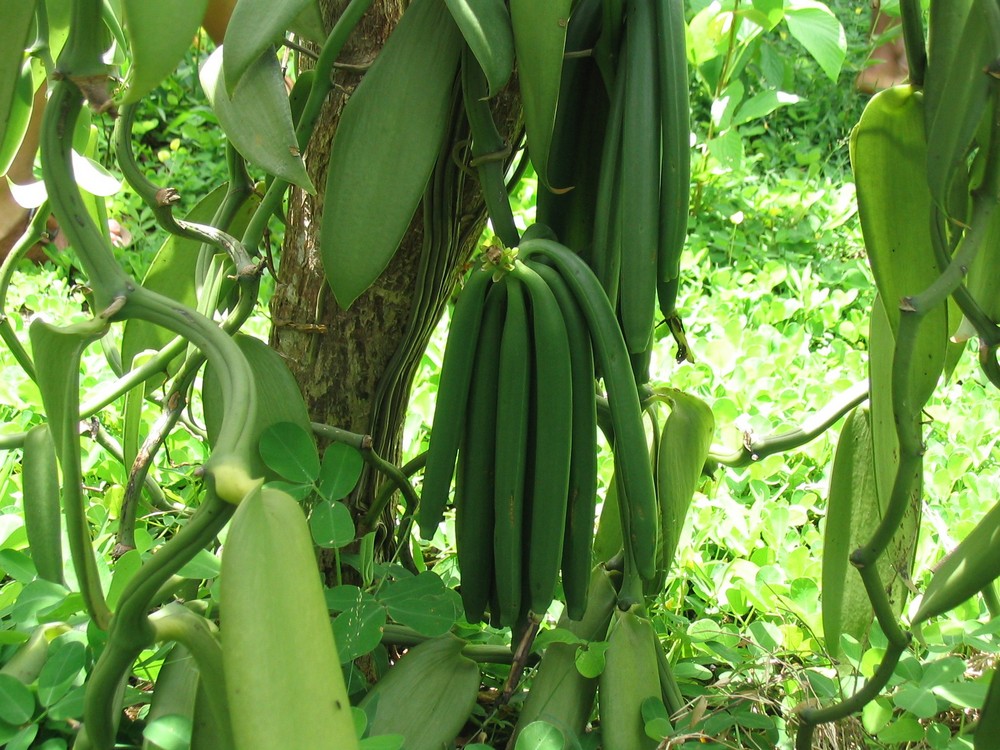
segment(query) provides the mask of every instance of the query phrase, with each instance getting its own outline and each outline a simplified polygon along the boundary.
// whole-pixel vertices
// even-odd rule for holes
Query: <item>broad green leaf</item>
[[[0,121],[6,124],[0,136],[0,176],[7,173],[20,147],[28,128],[34,100],[34,88],[31,61],[27,59],[20,68],[20,73],[14,80],[10,92],[5,91],[7,84],[7,70],[0,70]],[[6,64],[0,60],[0,65]]]
[[[247,359],[254,376],[254,384],[257,394],[256,424],[245,426],[245,430],[259,436],[252,460],[254,474],[272,480],[281,478],[297,483],[312,483],[317,479],[320,470],[319,457],[310,430],[310,419],[297,382],[280,355],[260,339],[242,334],[238,334],[233,338]],[[203,381],[203,395],[206,425],[210,443],[214,445],[223,422],[222,406],[223,402],[222,386],[213,368],[208,366]]]
[[[661,540],[658,569],[665,573],[671,566],[689,507],[698,485],[711,445],[715,428],[715,419],[711,408],[699,398],[675,389],[670,389],[664,392],[672,410],[664,423],[656,460],[656,477],[658,498],[661,510]]]
[[[719,131],[726,131],[732,124],[732,120],[738,108],[744,99],[746,88],[742,80],[736,79],[727,85],[723,92],[713,101],[711,109],[712,120]]]
[[[894,703],[897,707],[907,711],[920,719],[927,719],[932,717],[938,712],[937,699],[929,688],[913,685],[903,685],[896,693],[893,698]]]
[[[86,691],[85,686],[81,685],[71,689],[65,696],[56,703],[48,708],[48,717],[57,721],[64,721],[68,719],[81,719],[83,715],[83,709]]]
[[[958,707],[968,709],[975,709],[983,705],[988,692],[988,688],[985,682],[954,682],[946,684],[934,685],[931,689],[935,695]]]
[[[765,31],[770,31],[784,18],[785,0],[753,0],[753,9],[755,13],[753,17],[754,22],[759,24],[763,27]]]
[[[86,347],[107,333],[110,321],[97,318],[65,327],[54,327],[39,317],[31,322],[29,332],[36,371],[36,382],[40,391],[62,471],[63,484],[62,503],[67,520],[67,527],[78,587],[87,599],[89,608],[100,610],[105,607],[101,591],[101,581],[89,529],[83,516],[85,505],[81,464],[79,430],[79,389],[81,356]]]
[[[314,492],[314,487],[312,483],[298,483],[286,482],[279,480],[267,482],[265,486],[283,491],[301,503]]]
[[[503,0],[444,0],[465,40],[486,76],[490,96],[494,96],[507,82],[512,72],[514,59],[514,45],[509,11]]]
[[[930,618],[941,614],[957,606],[989,585],[1000,575],[1000,503],[996,503],[980,520],[973,529],[954,550],[949,553],[937,567],[911,622],[916,625]]]
[[[860,577],[849,563],[850,553],[865,542],[880,515],[875,469],[874,447],[869,409],[860,406],[848,416],[838,440],[829,489],[824,537],[822,569],[822,611],[824,638],[831,655],[838,654],[841,633],[849,633],[859,641],[863,640],[874,614]]]
[[[370,652],[379,645],[386,620],[386,609],[369,594],[358,589],[355,597],[351,604],[333,619],[333,630],[341,662],[346,664],[359,657]]]
[[[115,561],[111,585],[108,590],[107,601],[110,608],[114,609],[125,587],[142,565],[142,555],[134,549],[127,552]]]
[[[36,566],[30,557],[20,550],[9,549],[0,549],[0,568],[6,575],[15,580],[28,584],[36,578],[37,574]]]
[[[192,721],[190,717],[176,714],[167,714],[156,718],[144,727],[142,735],[146,741],[159,750],[187,750],[191,745]]]
[[[208,0],[158,0],[154,3],[147,0],[122,0],[126,34],[130,47],[132,64],[127,77],[123,101],[127,103],[136,102],[159,85],[176,67],[190,47],[208,7]]]
[[[573,0],[553,0],[543,3],[532,0],[511,0],[510,11],[518,69],[519,83],[524,104],[524,119],[530,157],[541,182],[551,187],[548,177],[548,157],[551,144],[559,94],[568,21]]]
[[[722,11],[720,3],[709,3],[690,20],[688,35],[688,53],[690,61],[695,67],[699,67],[719,56],[724,50],[723,42],[731,22],[731,13]]]
[[[949,656],[927,663],[924,667],[923,673],[919,681],[922,686],[933,687],[955,682],[963,677],[967,669],[967,665],[964,659],[956,656]]]
[[[378,597],[393,619],[401,624],[406,625],[426,636],[438,636],[448,632],[461,615],[462,607],[459,595],[455,590],[447,588],[439,576],[432,572],[425,572],[414,577],[404,578],[393,582],[382,589]]]
[[[13,725],[21,725],[31,719],[35,709],[35,698],[30,689],[15,677],[5,674],[0,674],[0,720]]]
[[[866,731],[872,734],[876,734],[888,725],[892,718],[893,714],[893,708],[888,700],[879,698],[869,703],[863,708],[861,717],[863,725]]]
[[[360,750],[400,750],[405,746],[406,739],[403,735],[393,734],[387,734],[371,737],[364,738],[359,742]]]
[[[298,148],[283,74],[274,51],[268,48],[251,66],[244,75],[238,90],[230,97],[222,81],[222,58],[224,47],[219,47],[203,63],[200,72],[201,83],[224,132],[236,149],[248,160],[272,174],[313,194],[314,190]]]
[[[434,638],[412,647],[376,684],[359,704],[369,717],[369,733],[374,736],[385,734],[405,734],[407,747],[411,750],[435,750],[452,745],[473,712],[481,681],[480,671],[477,664],[461,653],[467,642],[448,633],[442,638]]]
[[[924,102],[922,92],[910,86],[897,86],[880,92],[870,99],[850,138],[850,154],[857,192],[858,212],[867,254],[877,288],[894,334],[898,333],[902,301],[909,296],[918,295],[938,279],[939,273],[931,228],[933,202],[927,181],[927,142],[924,127]],[[947,305],[943,302],[924,312],[916,331],[909,375],[911,409],[920,410],[934,391],[944,366],[948,337]],[[917,414],[895,415],[899,418],[916,418]]]
[[[299,36],[309,40],[320,46],[326,42],[327,32],[319,5],[318,0],[311,0],[289,26],[289,30]]]
[[[752,96],[740,105],[732,121],[731,125],[736,126],[765,117],[781,107],[797,103],[801,100],[797,95],[773,89],[767,89]]]
[[[364,735],[367,729],[368,723],[368,718],[366,713],[360,708],[356,706],[352,706],[351,710],[355,733],[356,736],[360,737]]]
[[[891,723],[877,735],[879,743],[885,746],[914,742],[918,742],[924,738],[925,730],[917,719],[907,716],[902,716]]]
[[[524,727],[519,734],[515,746],[515,750],[564,750],[564,737],[562,731],[554,725],[542,720],[537,720]]]
[[[177,574],[182,577],[200,580],[206,580],[214,578],[219,575],[221,568],[221,561],[219,557],[208,549],[204,549],[199,551],[196,555],[181,567]]]
[[[343,584],[325,590],[324,595],[328,609],[334,612],[342,612],[349,609],[364,596],[370,596],[367,592],[363,592],[358,586],[347,584]]]
[[[20,730],[19,730],[18,726],[9,724],[0,720],[0,743],[6,748],[6,743],[18,734]]]
[[[846,34],[838,19],[826,5],[816,0],[787,0],[784,19],[792,36],[802,44],[832,81],[837,81],[846,56]]]
[[[39,730],[39,724],[33,723],[21,729],[13,738],[11,738],[5,745],[6,750],[28,750],[34,747],[34,743]]]
[[[281,39],[297,17],[315,4],[315,0],[238,0],[234,8],[225,34],[223,62],[223,70],[227,92],[232,95],[245,73],[266,50]]]
[[[62,585],[41,579],[37,579],[26,585],[17,597],[16,603],[10,611],[10,617],[14,622],[29,625],[36,625],[38,613],[62,603],[67,598],[68,590]]]
[[[672,726],[668,719],[661,718],[657,718],[645,722],[644,729],[646,736],[657,741],[661,741],[672,732]]]
[[[0,646],[11,645],[18,645],[25,642],[29,639],[29,635],[23,632],[14,630],[2,630],[0,633]]]
[[[322,217],[321,252],[325,273],[339,305],[345,310],[377,279],[394,255],[416,211],[440,152],[450,114],[462,38],[442,0],[413,0],[345,107],[332,146]]]
[[[60,600],[48,606],[39,609],[37,613],[40,622],[59,622],[70,618],[77,614],[84,612],[86,608],[81,594],[73,591]]]
[[[311,435],[299,424],[286,421],[270,424],[261,432],[260,443],[260,451],[264,463],[280,476],[287,480],[304,483],[317,481],[320,471],[320,463],[315,443]]]
[[[68,693],[77,677],[84,668],[86,659],[85,648],[84,644],[78,641],[53,642],[49,657],[39,674],[38,687],[38,695],[42,705],[48,707],[53,705]]]
[[[48,15],[49,29],[48,41],[52,58],[57,60],[60,53],[69,35],[69,28],[71,24],[73,5],[73,0],[43,0]]]
[[[706,145],[712,157],[716,159],[724,169],[735,171],[742,168],[745,158],[744,144],[737,129],[729,129],[720,135],[708,141]]]
[[[317,546],[329,549],[341,548],[353,542],[355,537],[355,526],[349,509],[344,503],[337,501],[324,500],[314,506],[310,514],[309,523],[313,539]]]
[[[351,446],[340,443],[332,443],[324,453],[318,483],[318,490],[320,495],[329,500],[338,500],[347,496],[355,487],[361,475],[364,463],[361,453]]]
[[[661,698],[648,697],[642,702],[641,709],[642,718],[646,721],[650,721],[656,719],[665,719],[669,720],[669,713]]]

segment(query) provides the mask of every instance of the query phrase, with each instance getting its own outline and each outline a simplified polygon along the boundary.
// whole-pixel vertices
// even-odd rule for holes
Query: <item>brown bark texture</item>
[[[451,129],[425,195],[395,256],[378,280],[347,310],[340,309],[328,287],[320,261],[318,239],[330,149],[343,106],[391,32],[405,8],[399,0],[376,0],[343,50],[336,69],[335,84],[305,155],[308,170],[318,192],[314,197],[295,189],[289,197],[288,220],[271,308],[272,320],[271,343],[286,361],[300,384],[313,420],[371,436],[374,450],[384,458],[398,464],[402,424],[413,378],[427,342],[478,243],[487,218],[477,179],[468,168],[467,129],[457,80]],[[493,103],[498,125],[507,138],[518,138],[520,111],[515,94],[505,91]],[[382,478],[367,470],[350,500],[356,515],[370,506]],[[325,20],[332,25],[345,4],[344,0],[323,0]],[[383,516],[380,540],[393,528],[390,513]],[[380,546],[384,553],[392,544]]]

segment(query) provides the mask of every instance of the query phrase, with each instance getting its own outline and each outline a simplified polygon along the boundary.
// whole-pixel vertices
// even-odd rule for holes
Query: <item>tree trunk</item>
[[[319,256],[318,237],[331,143],[345,102],[384,43],[403,10],[400,0],[376,0],[345,48],[338,63],[334,89],[324,109],[306,154],[307,166],[318,192],[314,197],[294,189],[289,198],[288,221],[272,305],[272,345],[284,356],[301,387],[313,420],[371,436],[373,449],[383,458],[398,464],[403,420],[413,378],[429,337],[477,244],[487,218],[478,182],[460,160],[467,160],[467,127],[457,82],[451,129],[424,199],[391,263],[377,281],[347,311],[339,308],[326,283]],[[350,501],[357,518],[370,506],[382,478],[367,470]],[[495,111],[502,133],[516,132],[520,115],[515,95],[498,96]],[[379,533],[382,551],[391,549],[391,514],[386,513]],[[335,20],[344,4],[343,0],[323,0],[327,22]]]

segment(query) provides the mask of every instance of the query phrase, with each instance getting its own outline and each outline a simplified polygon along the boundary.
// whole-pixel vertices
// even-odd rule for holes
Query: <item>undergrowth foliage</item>
[[[419,206],[428,212],[454,161],[481,186],[491,225],[457,289],[417,290],[412,331],[429,330],[449,303],[410,384],[398,467],[373,450],[370,436],[314,422],[283,356],[264,343],[290,185],[313,191],[309,145],[342,48],[373,3],[351,0],[329,28],[314,1],[202,0],[182,10],[135,0],[21,3],[0,33],[0,170],[33,214],[0,271],[0,743],[12,748],[545,748],[990,748],[1000,710],[996,528],[997,384],[995,77],[985,75],[1000,46],[1000,7],[990,0],[885,3],[908,47],[911,81],[867,99],[851,85],[871,52],[866,8],[807,0],[412,1],[346,105],[324,186],[320,251],[332,300],[346,307],[380,277]],[[497,98],[516,74],[526,132],[505,143],[494,123]],[[425,242],[421,279],[455,276],[455,238]],[[366,465],[382,477],[376,496],[360,504],[354,490]],[[32,133],[42,142],[33,186],[25,187],[13,159],[34,159]],[[69,248],[47,244],[52,213]],[[41,241],[49,261],[21,261]],[[331,562],[327,579],[316,574],[316,554]]]

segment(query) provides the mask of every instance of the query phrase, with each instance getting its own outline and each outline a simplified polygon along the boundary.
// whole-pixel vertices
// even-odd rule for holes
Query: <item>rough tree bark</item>
[[[425,237],[424,214],[428,205],[418,209],[398,252],[378,281],[347,310],[340,310],[328,288],[318,254],[318,239],[330,146],[345,102],[384,43],[406,5],[399,0],[376,0],[345,48],[338,63],[334,90],[324,109],[305,158],[318,194],[311,196],[295,189],[289,199],[288,220],[272,308],[272,344],[284,357],[301,386],[313,420],[372,436],[374,449],[385,459],[398,463],[402,425],[416,363],[412,363],[392,375],[393,383],[380,382],[399,346],[415,345],[421,351],[426,347],[430,325],[406,336]],[[444,144],[436,178],[453,203],[444,213],[451,218],[449,241],[452,261],[443,274],[444,282],[432,308],[435,321],[439,318],[464,265],[473,253],[485,223],[485,211],[478,184],[462,164],[465,126],[460,97],[456,96],[452,143]],[[508,135],[517,132],[520,115],[515,95],[498,96],[495,111],[501,131]],[[367,471],[351,500],[356,515],[370,505],[380,479]],[[328,24],[336,19],[346,2],[342,0],[322,0]],[[383,525],[380,537],[384,542],[389,523]],[[443,207],[437,200],[438,217]]]

